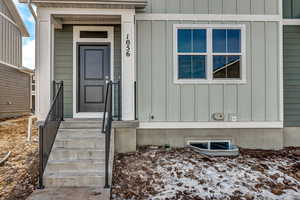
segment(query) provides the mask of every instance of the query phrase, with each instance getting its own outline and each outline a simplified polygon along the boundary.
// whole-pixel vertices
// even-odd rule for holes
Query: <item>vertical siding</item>
[[[283,3],[283,17],[286,18],[300,18],[300,1],[298,0],[284,0]]]
[[[175,13],[198,14],[279,14],[278,7],[278,0],[148,0],[148,5],[143,9],[138,9],[137,12],[142,13]]]
[[[16,69],[2,65],[0,63],[0,118],[11,117],[30,113],[30,93],[31,95],[30,86],[30,75],[23,73]]]
[[[73,57],[73,27],[71,26],[64,26],[63,30],[56,30],[54,34],[55,39],[54,40],[54,79],[57,80],[63,80],[64,82],[64,111],[65,117],[72,117],[73,113]]]
[[[284,77],[283,75],[284,81],[284,122],[285,126],[300,126],[300,56],[299,58],[300,52],[300,26],[284,26],[284,46],[283,44],[284,52],[283,60],[284,64],[283,67]]]
[[[199,21],[190,22],[184,21],[137,21],[137,50],[138,92],[138,116],[141,121],[149,121],[152,114],[155,121],[212,121],[212,115],[216,112],[224,112],[225,116],[225,120],[229,120],[229,114],[234,113],[238,114],[240,121],[279,121],[279,114],[278,53],[278,23],[274,22],[243,22],[246,26],[246,57],[247,83],[238,85],[232,84],[206,84],[182,85],[173,83],[173,74],[174,70],[173,59],[173,24],[188,23],[210,23]],[[240,22],[221,22],[227,24],[235,24]]]
[[[21,53],[22,49],[21,42],[17,41],[21,41],[22,37],[20,32],[18,28],[4,17],[0,16],[0,60],[6,63],[16,66],[21,66],[22,60]],[[3,1],[1,0],[0,3],[0,12],[12,19],[12,17]]]
[[[55,37],[54,42],[54,80],[64,80],[65,84],[65,88],[64,92],[65,92],[64,98],[65,108],[64,106],[65,112],[65,117],[73,117],[73,25],[65,25],[62,30],[55,30],[54,37]],[[118,81],[121,77],[121,29],[120,25],[115,25],[114,28],[114,78]]]

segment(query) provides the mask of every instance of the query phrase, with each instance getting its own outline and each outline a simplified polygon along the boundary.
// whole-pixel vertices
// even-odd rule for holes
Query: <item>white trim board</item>
[[[227,15],[207,14],[170,14],[159,13],[155,14],[136,14],[136,20],[185,20],[206,21],[263,21],[261,22],[270,21],[281,21],[282,19],[280,15]]]
[[[103,43],[109,43],[110,45],[110,79],[113,80],[114,76],[114,27],[112,26],[74,26],[73,29],[73,118],[101,118],[104,114],[100,112],[93,112],[95,113],[87,112],[77,112],[77,92],[77,63],[77,43],[96,43],[94,44]],[[107,31],[108,33],[108,38],[80,38],[80,31]]]
[[[140,122],[140,124],[139,128],[142,129],[199,129],[197,128],[205,129],[203,128],[209,129],[213,129],[211,128],[218,129],[225,129],[223,128],[230,129],[234,129],[238,128],[240,129],[247,128],[245,129],[252,128],[264,128],[262,129],[271,128],[283,128],[283,122],[254,122],[250,121],[252,122]]]
[[[283,25],[300,25],[300,19],[283,19],[282,22]]]

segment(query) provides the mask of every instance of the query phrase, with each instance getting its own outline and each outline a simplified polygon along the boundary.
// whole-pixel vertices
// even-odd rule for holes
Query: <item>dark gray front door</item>
[[[106,81],[110,76],[110,49],[109,45],[99,45],[95,46],[81,45],[79,47],[79,96],[78,94],[79,99],[78,112],[104,112],[104,104],[106,91],[105,89]]]

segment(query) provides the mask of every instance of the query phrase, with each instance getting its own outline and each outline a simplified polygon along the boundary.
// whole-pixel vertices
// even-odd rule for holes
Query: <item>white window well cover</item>
[[[246,49],[245,45],[246,41],[245,25],[218,25],[206,24],[208,25],[200,24],[174,24],[174,83],[186,84],[205,83],[246,83]]]

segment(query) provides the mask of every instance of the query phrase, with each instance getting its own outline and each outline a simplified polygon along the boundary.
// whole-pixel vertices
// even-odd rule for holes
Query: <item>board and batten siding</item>
[[[278,6],[279,4],[278,0],[148,0],[147,6],[143,9],[138,9],[137,12],[140,13],[166,13],[199,14],[244,14],[265,15],[263,14],[270,15],[274,15],[279,14],[279,10]]]
[[[55,30],[54,37],[54,80],[64,80],[64,109],[65,117],[73,117],[73,25],[64,25],[62,30]],[[115,80],[119,80],[121,76],[121,27],[118,25],[114,25],[114,38],[115,36],[114,43],[114,76]]]
[[[19,67],[22,65],[22,36],[20,30],[11,22],[7,19],[1,15],[0,16],[0,61]],[[0,0],[0,12],[4,15],[13,20],[10,13],[6,6],[2,0]]]
[[[284,125],[288,127],[294,127],[292,126],[299,127],[300,125],[300,56],[299,58],[300,52],[300,26],[284,26],[284,42],[283,47],[284,49],[283,54],[283,58],[284,66],[283,64],[284,80]]]
[[[286,18],[292,19],[295,18],[300,18],[300,1],[298,0],[283,0],[283,17]]]
[[[30,88],[31,80],[31,76],[25,73],[21,72],[17,69],[0,64],[0,118],[14,117],[17,116],[30,113],[30,103],[31,93]]]
[[[229,114],[234,113],[238,114],[239,121],[280,121],[279,84],[279,47],[278,22],[215,22],[193,21],[137,21],[137,74],[138,96],[138,119],[141,121],[213,121],[212,118],[213,113],[220,112],[225,114],[225,121],[229,121]],[[222,24],[246,24],[246,42],[247,84],[193,84],[189,85],[179,84],[174,84],[173,67],[173,24],[185,24],[202,23],[207,24],[211,23]]]

